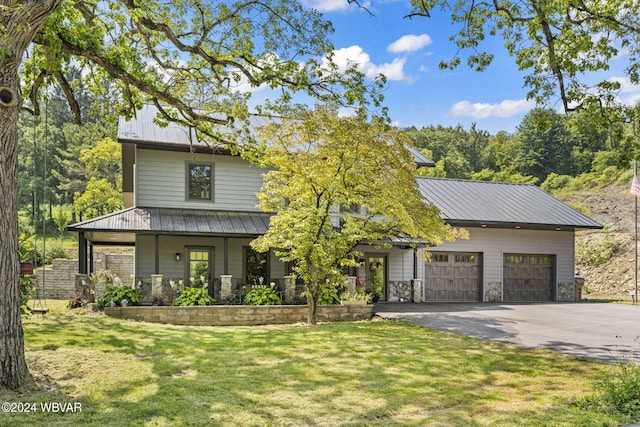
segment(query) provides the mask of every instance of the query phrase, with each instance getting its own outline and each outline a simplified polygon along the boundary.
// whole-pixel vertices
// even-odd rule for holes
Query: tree
[[[557,114],[553,111],[544,109],[534,109],[524,117],[516,133],[518,142],[513,153],[513,163],[515,171],[523,175],[537,177],[540,183],[544,181],[549,173],[573,174],[572,159],[572,141],[571,136],[565,128],[565,121],[563,116]]]
[[[113,188],[118,189],[121,187],[122,159],[121,147],[117,142],[110,138],[105,138],[98,141],[96,145],[89,149],[81,149],[79,160],[85,167],[85,176],[88,177],[104,178],[110,183]]]
[[[328,38],[333,28],[315,11],[306,9],[296,0],[223,1],[203,0],[142,1],[32,0],[18,2],[0,0],[0,174],[0,193],[2,198],[0,220],[0,350],[1,385],[14,389],[28,380],[19,307],[16,194],[17,176],[18,116],[22,108],[39,115],[43,89],[55,83],[65,95],[76,120],[81,121],[82,112],[74,92],[75,83],[69,80],[67,70],[76,65],[82,71],[76,75],[96,97],[110,92],[114,112],[129,117],[145,102],[152,102],[160,109],[159,123],[177,122],[192,128],[192,135],[204,141],[237,147],[248,117],[248,102],[254,90],[272,89],[262,112],[276,111],[294,100],[297,93],[326,101],[334,101],[349,105],[378,107],[381,99],[374,88],[364,85],[364,76],[353,67],[341,71],[331,60],[332,46]],[[236,131],[229,134],[231,123]]]
[[[122,209],[122,196],[121,192],[114,188],[110,182],[106,178],[98,179],[92,176],[87,184],[86,191],[81,194],[76,192],[74,200],[74,209],[76,213],[80,215],[81,220],[84,220],[96,217]]]
[[[340,118],[334,109],[325,107],[302,113],[297,121],[289,120],[267,126],[261,134],[266,146],[263,166],[273,169],[265,175],[265,182],[258,196],[261,209],[277,213],[272,217],[267,233],[250,243],[254,249],[264,252],[272,248],[283,261],[293,262],[296,275],[304,281],[309,309],[309,322],[315,324],[318,301],[323,290],[329,286],[344,280],[341,269],[346,266],[357,266],[358,245],[366,242],[377,245],[396,237],[413,238],[433,245],[462,236],[462,232],[445,224],[440,217],[437,208],[425,204],[416,182],[416,167],[412,156],[405,147],[408,142],[404,134],[389,127],[379,120],[366,122],[360,117]]]
[[[640,26],[637,18],[640,13],[640,2],[634,1],[617,2],[611,1],[555,0],[498,1],[480,2],[448,2],[440,0],[411,0],[415,10],[409,16],[430,16],[437,8],[449,12],[452,21],[458,32],[450,37],[461,51],[472,51],[466,58],[467,66],[480,71],[485,70],[492,62],[494,55],[481,49],[481,42],[488,36],[500,36],[504,39],[506,49],[521,70],[527,70],[531,73],[525,77],[525,84],[529,89],[528,98],[534,99],[540,104],[559,98],[565,111],[606,107],[618,107],[616,96],[621,87],[621,81],[613,81],[596,74],[600,71],[609,71],[611,59],[624,55],[628,63],[624,71],[631,83],[640,84]],[[441,68],[455,68],[462,62],[459,55],[449,60],[441,62]],[[595,78],[595,84],[588,83]]]

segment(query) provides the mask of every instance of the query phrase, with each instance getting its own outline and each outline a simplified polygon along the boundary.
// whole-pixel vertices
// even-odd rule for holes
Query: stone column
[[[163,298],[162,281],[163,275],[157,274],[151,274],[151,299],[153,305],[162,305],[164,301]]]
[[[502,302],[502,282],[485,282],[484,293],[484,302]]]
[[[413,279],[411,280],[412,288],[412,302],[417,303],[418,303],[423,301],[422,290],[422,284],[421,280],[417,279]]]
[[[295,280],[295,276],[291,275],[290,276],[286,276],[284,277],[285,289],[285,303],[291,303],[294,301],[295,297],[296,285]]]
[[[231,299],[233,295],[232,294],[232,275],[221,275],[220,278],[221,289],[220,292],[220,297],[221,301],[227,301]]]

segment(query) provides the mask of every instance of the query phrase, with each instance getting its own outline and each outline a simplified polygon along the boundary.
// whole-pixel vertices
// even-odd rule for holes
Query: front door
[[[187,248],[187,279],[185,285],[193,287],[208,289],[208,294],[213,295],[213,260],[214,249],[212,248],[190,247],[192,248]]]
[[[374,298],[377,294],[380,300],[387,300],[387,256],[382,254],[367,254],[366,259],[366,285],[368,290],[374,294]]]

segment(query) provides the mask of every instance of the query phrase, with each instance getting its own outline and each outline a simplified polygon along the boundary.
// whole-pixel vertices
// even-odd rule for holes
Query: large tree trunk
[[[17,388],[29,378],[24,352],[24,346],[20,307],[19,270],[19,263],[17,246],[18,238],[17,203],[17,146],[18,140],[17,125],[18,107],[3,107],[0,110],[0,168],[0,232],[2,236],[0,240],[0,364],[2,371],[2,385],[11,389]],[[6,92],[4,98],[0,92],[0,99],[7,100],[9,96]]]
[[[31,378],[28,371],[24,351],[24,340],[20,310],[17,205],[18,137],[18,120],[21,103],[18,71],[24,52],[31,43],[38,29],[47,17],[52,13],[62,0],[36,0],[20,2],[0,0],[0,27],[4,31],[0,36],[0,365],[2,386],[11,389],[17,389]]]

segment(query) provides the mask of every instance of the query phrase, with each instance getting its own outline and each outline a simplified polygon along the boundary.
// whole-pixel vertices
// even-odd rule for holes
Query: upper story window
[[[187,162],[187,200],[199,200],[208,201],[213,200],[213,163],[205,163]]]
[[[352,204],[350,205],[341,205],[340,208],[340,212],[342,213],[357,214],[361,214],[361,205],[359,204]]]

